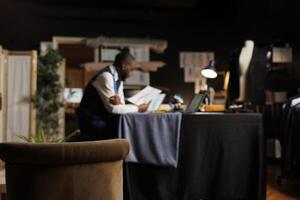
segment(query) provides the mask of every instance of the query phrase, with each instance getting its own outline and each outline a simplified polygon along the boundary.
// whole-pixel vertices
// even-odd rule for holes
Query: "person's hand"
[[[139,112],[143,112],[147,111],[148,107],[148,104],[142,104],[138,106],[138,110]]]
[[[175,103],[174,106],[175,111],[176,110],[180,110],[181,108],[181,104],[179,103]]]
[[[115,95],[116,96],[113,96],[109,98],[109,102],[114,105],[118,105],[121,104],[121,100],[119,96]]]

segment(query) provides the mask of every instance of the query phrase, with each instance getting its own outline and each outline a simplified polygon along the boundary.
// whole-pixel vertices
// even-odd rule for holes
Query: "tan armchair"
[[[0,158],[5,161],[7,194],[8,200],[103,200],[123,200],[123,189],[122,160],[129,152],[129,145],[127,141],[123,139],[87,142],[81,142],[54,144],[11,143],[0,143]]]

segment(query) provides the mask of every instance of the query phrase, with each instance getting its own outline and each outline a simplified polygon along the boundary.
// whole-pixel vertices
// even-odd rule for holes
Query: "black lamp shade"
[[[201,74],[206,78],[216,78],[217,76],[215,65],[215,60],[214,62],[213,60],[209,62],[209,65],[201,70]]]

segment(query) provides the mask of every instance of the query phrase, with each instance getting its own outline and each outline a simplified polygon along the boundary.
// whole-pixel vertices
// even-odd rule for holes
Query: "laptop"
[[[201,103],[203,103],[205,99],[205,95],[203,94],[194,94],[192,98],[187,106],[185,110],[178,112],[187,113],[194,113],[199,111],[199,107]],[[166,95],[162,93],[158,95],[150,102],[147,112],[153,112],[158,110],[164,99]]]
[[[192,113],[197,112],[199,111],[199,107],[201,103],[203,103],[205,99],[205,95],[203,94],[194,94],[192,98],[186,108],[183,112],[184,113]]]

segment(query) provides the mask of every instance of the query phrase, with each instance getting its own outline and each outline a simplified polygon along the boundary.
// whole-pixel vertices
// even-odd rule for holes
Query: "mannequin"
[[[246,102],[247,100],[246,90],[247,78],[246,80],[248,70],[252,59],[254,48],[254,41],[250,40],[246,40],[244,46],[241,51],[239,58],[239,69],[240,73],[239,80],[240,83],[239,98],[236,100],[242,102]]]
[[[231,52],[230,66],[229,70],[230,70],[229,84],[228,85],[226,107],[237,103],[242,104],[247,108],[253,109],[258,106],[262,106],[265,105],[265,84],[268,64],[272,55],[270,50],[264,46],[259,47],[251,40],[246,40],[243,48],[238,48]]]

